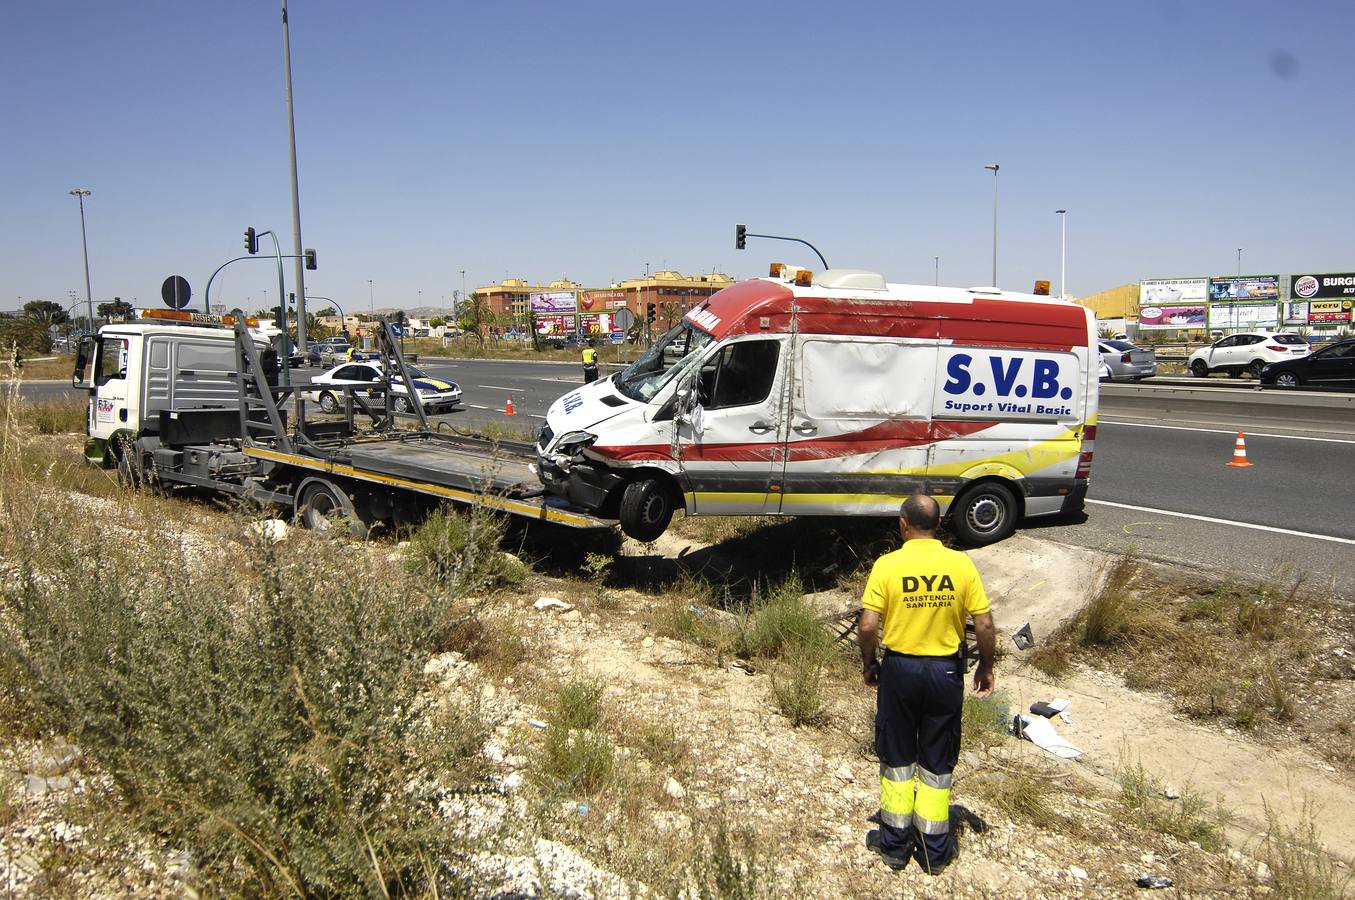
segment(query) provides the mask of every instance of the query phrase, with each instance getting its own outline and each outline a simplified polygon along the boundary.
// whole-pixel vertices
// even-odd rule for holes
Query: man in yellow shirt
[[[949,824],[949,800],[952,775],[959,751],[964,684],[964,627],[966,615],[974,621],[980,660],[974,675],[974,695],[980,698],[990,696],[994,685],[995,631],[982,581],[972,561],[964,553],[948,549],[934,537],[940,518],[939,506],[933,498],[919,494],[905,500],[900,509],[900,527],[905,546],[878,559],[865,588],[859,638],[865,683],[877,684],[876,751],[881,763],[880,829],[868,832],[866,846],[881,855],[891,868],[903,869],[914,856],[923,869],[934,875],[953,859],[958,850]],[[883,632],[883,661],[876,658]]]

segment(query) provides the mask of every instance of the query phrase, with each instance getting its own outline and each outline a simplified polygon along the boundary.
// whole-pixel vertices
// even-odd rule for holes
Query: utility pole
[[[934,286],[939,286],[939,254],[934,257]]]
[[[1067,299],[1066,280],[1066,231],[1067,209],[1059,209],[1054,212],[1061,217],[1062,225],[1061,262],[1060,295],[1061,299]]]
[[[94,332],[95,325],[94,310],[92,304],[92,292],[90,284],[90,279],[87,244],[85,221],[83,202],[84,197],[90,196],[92,192],[86,189],[78,188],[68,191],[71,195],[76,196],[79,202],[84,263],[87,292],[87,303],[88,325],[90,332]]]
[[[1241,278],[1240,277],[1242,269],[1242,248],[1237,248],[1237,277]]]
[[[288,16],[287,0],[281,0],[284,73],[285,77],[285,98],[288,123],[290,158],[291,192],[294,239],[295,288],[297,300],[297,345],[305,353],[306,343],[306,320],[304,278],[304,265],[299,202],[298,174]]]

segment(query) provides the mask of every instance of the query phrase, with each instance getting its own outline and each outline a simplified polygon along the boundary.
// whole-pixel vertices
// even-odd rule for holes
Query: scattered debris
[[[1034,645],[1034,639],[1029,623],[1025,623],[1022,627],[1012,634],[1011,639],[1018,650],[1026,650]]]
[[[664,787],[664,791],[667,796],[675,800],[680,800],[686,797],[686,791],[680,783],[671,776],[665,782]]]
[[[573,610],[574,606],[554,597],[543,597],[534,602],[533,608],[537,610],[558,609],[565,612]]]
[[[1170,800],[1177,800],[1181,798],[1181,794],[1179,789],[1174,785],[1169,783],[1164,786],[1163,793],[1166,798]]]
[[[287,523],[279,519],[268,519],[252,523],[247,527],[250,533],[272,544],[279,543],[287,539],[289,530]]]
[[[1159,889],[1172,887],[1174,883],[1171,878],[1159,875],[1144,875],[1137,878],[1135,882],[1138,887],[1152,889]]]
[[[1077,759],[1083,756],[1085,752],[1060,737],[1050,721],[1044,718],[1031,718],[1019,715],[1013,716],[1012,731],[1018,737],[1027,739],[1042,749],[1064,759]]]
[[[1077,866],[1070,866],[1068,870],[1070,875],[1074,878],[1080,881],[1086,880],[1088,878],[1088,874],[1086,870]]]

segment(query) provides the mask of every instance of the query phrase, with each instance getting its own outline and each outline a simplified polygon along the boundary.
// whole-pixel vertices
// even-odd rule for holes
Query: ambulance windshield
[[[699,351],[712,342],[712,336],[684,322],[667,333],[637,360],[615,378],[614,385],[619,392],[632,399],[647,403],[678,372],[693,363],[700,355]]]

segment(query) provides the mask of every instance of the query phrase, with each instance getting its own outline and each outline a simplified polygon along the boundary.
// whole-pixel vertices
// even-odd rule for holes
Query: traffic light
[[[258,240],[254,227],[248,227],[244,233],[245,248],[250,255],[255,255],[258,251]]]
[[[744,250],[746,247],[746,226],[742,224],[736,224],[736,250]]]
[[[317,255],[315,249],[308,249],[304,251],[305,269],[313,271],[317,269]]]
[[[656,320],[657,314],[657,310],[656,303],[651,302],[647,304],[646,321],[651,324]]]

